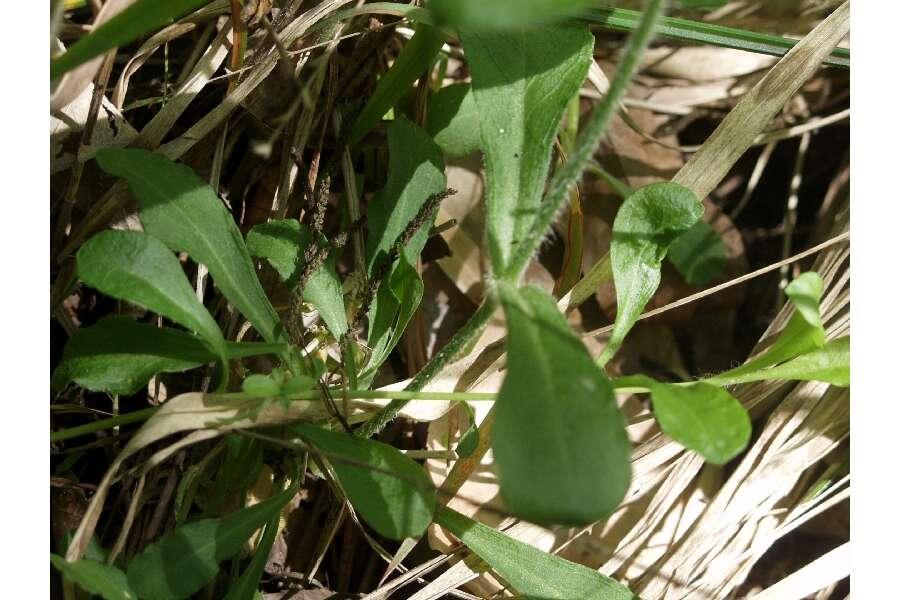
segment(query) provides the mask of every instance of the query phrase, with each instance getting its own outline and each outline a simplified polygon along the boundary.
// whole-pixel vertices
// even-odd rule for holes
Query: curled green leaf
[[[610,254],[617,301],[617,312],[612,334],[598,362],[603,365],[615,354],[642,311],[658,288],[661,278],[661,263],[672,243],[698,221],[703,213],[702,205],[691,190],[681,185],[669,182],[649,184],[637,190],[627,198],[617,213],[613,226]]]

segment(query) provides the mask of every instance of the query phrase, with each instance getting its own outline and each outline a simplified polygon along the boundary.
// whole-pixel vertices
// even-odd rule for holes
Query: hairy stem
[[[451,339],[425,366],[413,379],[407,386],[404,391],[409,392],[419,392],[445,368],[455,360],[462,350],[479,336],[496,309],[496,302],[491,298],[486,298],[476,311],[465,324]],[[405,399],[394,399],[359,429],[358,434],[363,437],[370,437],[380,432],[390,421],[396,417],[409,400]]]
[[[568,198],[573,187],[581,177],[598,145],[606,126],[638,65],[640,57],[652,37],[655,26],[662,12],[664,0],[648,0],[640,22],[629,40],[627,48],[608,91],[589,118],[573,152],[551,182],[549,191],[541,205],[532,227],[518,246],[505,275],[504,280],[518,281],[540,244],[542,238],[555,220],[558,213]]]

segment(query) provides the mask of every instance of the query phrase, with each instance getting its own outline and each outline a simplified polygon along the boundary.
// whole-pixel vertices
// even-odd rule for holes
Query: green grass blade
[[[743,50],[780,57],[797,44],[796,40],[746,30],[690,20],[670,17],[664,17],[659,22],[656,32],[658,36],[676,40]],[[582,18],[589,22],[607,29],[622,31],[632,31],[637,28],[641,15],[639,11],[615,8],[599,8],[587,12]],[[850,69],[850,50],[843,48],[837,48],[823,61],[826,65]]]
[[[50,69],[51,79],[56,79],[68,71],[109,50],[135,40],[147,33],[155,31],[183,16],[200,6],[206,4],[211,0],[140,0],[105,23],[74,44],[66,53],[51,62]]]

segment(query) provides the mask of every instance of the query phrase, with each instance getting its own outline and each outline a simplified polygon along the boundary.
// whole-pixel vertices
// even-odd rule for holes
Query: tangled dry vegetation
[[[848,6],[836,1],[741,0],[709,13],[680,12],[700,21],[814,41],[805,55],[772,56],[657,37],[645,54],[577,190],[525,272],[524,280],[555,295],[593,358],[603,353],[616,315],[616,294],[609,274],[584,294],[584,279],[608,253],[622,191],[661,181],[680,182],[703,199],[704,219],[720,239],[711,278],[664,263],[659,287],[623,347],[605,367],[611,376],[645,373],[660,381],[682,381],[724,371],[765,350],[785,328],[795,310],[782,291],[801,272],[816,271],[825,283],[819,307],[828,340],[849,336],[849,69],[820,66],[836,42],[847,48]],[[228,0],[214,0],[184,18],[70,71],[57,83],[51,101],[53,368],[70,336],[110,315],[128,315],[161,327],[163,318],[79,284],[74,253],[101,229],[143,230],[130,189],[91,160],[104,148],[143,148],[187,165],[222,198],[243,235],[269,220],[294,218],[317,226],[331,242],[343,236],[347,249],[334,264],[364,359],[365,282],[357,278],[363,227],[352,227],[391,184],[389,160],[403,160],[404,148],[389,146],[383,110],[352,150],[341,143],[414,33],[410,19],[389,7],[346,0],[247,0],[236,13]],[[447,506],[512,537],[621,581],[644,600],[684,598],[840,599],[849,596],[849,389],[817,381],[764,380],[728,388],[750,414],[753,430],[745,451],[724,465],[713,465],[662,432],[643,394],[617,395],[632,446],[631,481],[622,504],[605,520],[580,528],[541,526],[511,517],[502,499],[489,449],[493,400],[505,377],[507,323],[498,311],[461,357],[424,386],[424,393],[473,393],[468,404],[415,396],[377,437],[422,463]],[[299,487],[280,515],[257,580],[263,598],[485,598],[514,596],[505,581],[437,524],[418,545],[387,539],[367,525],[311,456],[270,442],[285,421],[343,416],[352,425],[365,421],[391,397],[360,397],[267,406],[249,418],[237,407],[203,405],[215,373],[210,365],[185,372],[156,373],[136,394],[110,394],[68,385],[51,396],[52,431],[89,427],[83,435],[57,435],[51,449],[52,551],[63,556],[71,543],[99,546],[108,562],[127,561],[193,516],[221,514],[275,496],[291,461],[300,461]],[[372,390],[402,391],[480,307],[491,271],[486,232],[484,161],[477,151],[445,156],[446,188],[416,267],[424,284],[421,301],[390,355],[370,379]],[[465,140],[444,139],[431,99],[438,90],[472,80],[463,45],[452,35],[441,42],[440,58],[389,104],[389,120],[405,115],[443,144],[465,146]],[[282,321],[302,320],[306,348],[326,366],[329,386],[341,385],[346,351],[309,303],[296,314],[292,293],[269,262],[258,260],[259,280]],[[610,88],[628,35],[594,23],[595,46],[588,76],[571,108],[584,120]],[[229,341],[259,341],[261,333],[213,285],[207,269],[182,253],[179,259],[194,289]],[[59,3],[51,31],[59,48],[68,47],[129,4],[126,0]],[[263,536],[257,534],[197,597],[222,598]],[[271,355],[230,361],[233,390],[250,373],[270,373],[277,363]],[[148,430],[135,421],[185,394],[197,397]],[[456,452],[475,419],[481,444],[471,455]],[[563,124],[553,156],[565,156],[572,146]],[[108,417],[121,417],[111,429],[90,427]],[[57,592],[73,599],[79,592],[59,581]],[[210,428],[211,409],[222,426]]]

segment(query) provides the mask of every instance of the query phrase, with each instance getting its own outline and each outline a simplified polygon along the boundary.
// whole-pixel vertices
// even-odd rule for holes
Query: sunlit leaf
[[[630,481],[630,445],[625,429],[625,421],[616,403],[610,383],[557,308],[554,300],[543,291],[530,287],[518,289],[504,284],[499,288],[509,330],[507,374],[498,396],[492,442],[502,495],[511,512],[532,522],[581,525],[597,521],[612,512],[624,496]]]
[[[614,220],[610,253],[617,300],[617,311],[613,332],[598,362],[602,365],[615,354],[647,303],[658,288],[661,278],[661,263],[670,245],[676,239],[696,223],[703,215],[703,207],[692,191],[680,185],[668,182],[649,184],[637,190],[627,198],[620,208]]]
[[[705,380],[721,385],[727,385],[764,380],[780,379],[788,380],[820,381],[843,387],[850,386],[850,336],[845,336],[827,343],[823,348],[815,349],[775,366],[737,374],[725,374]]]
[[[557,26],[527,31],[489,33],[464,28],[460,31],[472,77],[472,90],[480,122],[481,147],[485,155],[487,225],[494,274],[502,274],[510,261],[515,245],[526,233],[534,220],[547,179],[553,142],[567,103],[583,82],[592,58],[594,39],[587,27]],[[489,9],[494,3],[478,2],[480,9]]]
[[[680,385],[658,382],[646,376],[638,375],[618,379],[614,382],[615,388],[637,386],[649,388],[655,418],[664,432],[680,444],[699,453],[712,464],[723,465],[746,448],[752,431],[749,416],[738,400],[725,390],[718,386],[702,382]]]

